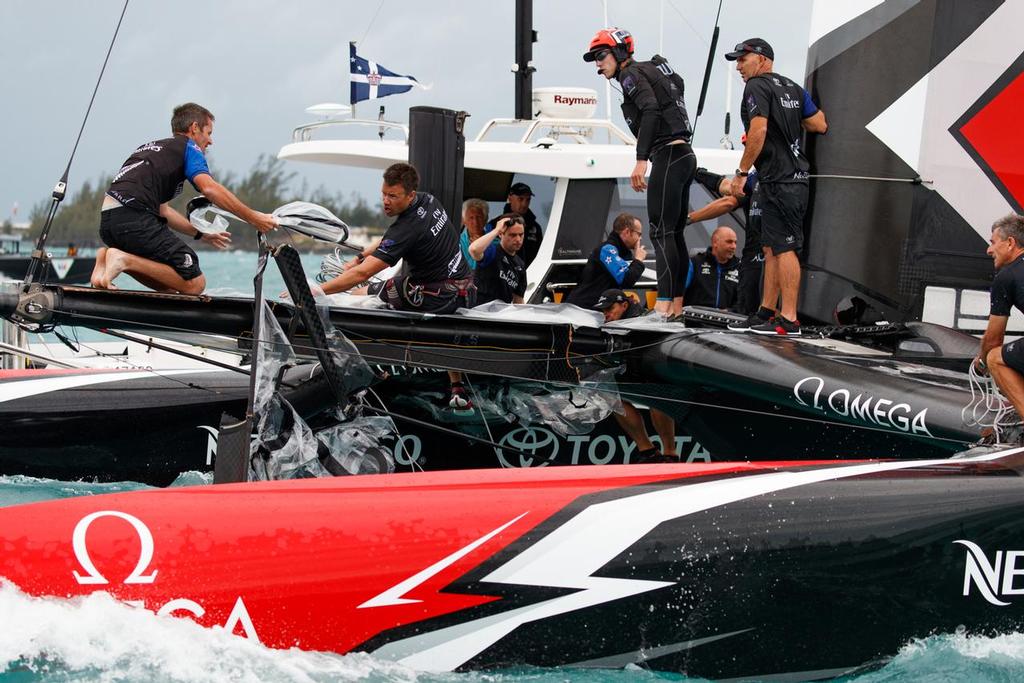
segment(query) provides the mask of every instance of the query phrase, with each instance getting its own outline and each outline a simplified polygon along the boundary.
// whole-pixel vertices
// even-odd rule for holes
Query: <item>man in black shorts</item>
[[[203,233],[191,225],[188,219],[167,203],[181,192],[185,179],[217,206],[232,213],[262,232],[273,230],[278,225],[274,216],[252,210],[212,177],[203,153],[212,143],[214,116],[205,108],[193,102],[175,108],[171,121],[172,137],[146,143],[135,150],[115,175],[102,204],[100,237],[107,246],[99,250],[90,283],[96,288],[114,289],[113,280],[124,271],[144,285],[158,291],[198,294],[205,290],[206,280],[199,267],[198,256],[192,248],[168,231],[167,227],[194,240],[201,240],[219,249],[225,249],[230,243],[229,233]]]
[[[798,254],[803,244],[803,221],[808,199],[809,164],[801,146],[802,132],[824,133],[828,129],[824,113],[818,109],[808,116],[806,91],[791,80],[772,71],[774,54],[770,45],[758,37],[739,43],[725,58],[737,62],[737,68],[746,84],[741,105],[741,116],[746,132],[744,152],[732,183],[732,195],[739,196],[752,167],[756,167],[759,176],[751,202],[752,211],[755,206],[760,210],[761,239],[765,256],[764,289],[761,308],[752,316],[746,328],[758,334],[800,334],[797,305],[801,273]],[[775,314],[781,292],[781,308]]]
[[[403,260],[406,274],[394,277],[369,290],[394,309],[437,314],[453,313],[458,307],[471,307],[475,302],[475,288],[470,270],[460,248],[459,235],[440,202],[428,193],[417,191],[420,176],[414,167],[406,163],[396,163],[386,169],[383,176],[382,197],[384,214],[396,218],[383,235],[368,246],[353,260],[345,264],[343,273],[322,285],[325,294],[345,292]],[[449,372],[452,383],[451,407],[458,409],[469,409],[471,405],[458,373]]]
[[[993,259],[995,267],[998,271],[992,283],[990,316],[982,339],[979,356],[974,362],[975,369],[982,373],[989,371],[1003,394],[1013,405],[1019,415],[1024,417],[1024,339],[1019,339],[1003,345],[1007,323],[1013,307],[1024,312],[1024,215],[1010,214],[994,222],[992,228],[990,242],[987,252]]]

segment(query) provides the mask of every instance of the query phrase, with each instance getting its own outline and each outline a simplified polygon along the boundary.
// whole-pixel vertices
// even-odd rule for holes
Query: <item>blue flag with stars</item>
[[[374,62],[361,57],[356,54],[355,43],[350,43],[350,102],[353,106],[358,102],[406,92],[416,85],[420,85],[414,77],[397,74],[385,68]]]

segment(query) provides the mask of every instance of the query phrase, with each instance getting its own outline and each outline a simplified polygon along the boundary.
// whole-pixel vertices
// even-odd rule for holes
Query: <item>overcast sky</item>
[[[297,125],[314,120],[304,109],[319,102],[348,102],[348,41],[358,41],[359,54],[434,87],[361,104],[359,115],[375,117],[378,105],[385,105],[388,118],[405,121],[409,106],[429,105],[469,111],[468,137],[475,135],[488,118],[513,116],[514,0],[483,2],[468,0],[218,0],[177,3],[155,0],[131,0],[73,164],[69,184],[71,195],[85,182],[116,170],[138,144],[169,135],[170,109],[186,101],[197,101],[215,112],[216,126],[209,157],[216,168],[244,174],[262,153],[275,155]],[[1,0],[0,5],[0,133],[3,137],[0,221],[7,219],[15,202],[20,205],[18,220],[25,220],[32,206],[47,197],[67,162],[124,0]],[[632,31],[641,59],[659,51],[659,34],[663,35],[663,53],[687,82],[686,100],[693,119],[718,3],[709,0],[607,0],[609,22]],[[534,48],[534,86],[583,86],[598,89],[601,114],[605,109],[603,80],[580,58],[595,30],[604,24],[601,0],[535,0],[533,25],[540,37]],[[737,42],[757,35],[769,41],[776,51],[776,71],[802,81],[809,30],[811,0],[752,1],[724,0],[718,55]],[[356,191],[377,202],[378,173],[291,162],[289,168],[314,187],[323,184],[335,191]],[[707,105],[697,130],[697,145],[716,146],[722,134],[727,75],[732,65],[717,55]],[[733,140],[738,139],[739,80],[733,88]],[[622,125],[617,96],[613,91],[613,118]]]

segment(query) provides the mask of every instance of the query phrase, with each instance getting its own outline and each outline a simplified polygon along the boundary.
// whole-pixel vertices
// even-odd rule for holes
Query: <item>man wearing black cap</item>
[[[524,231],[523,246],[518,254],[527,268],[533,262],[539,250],[540,244],[543,238],[543,231],[535,215],[529,207],[534,194],[530,186],[522,182],[516,182],[510,186],[508,197],[502,215],[510,213],[517,214],[523,218]],[[497,218],[487,224],[484,232],[490,232],[496,227]]]
[[[622,400],[623,414],[614,413],[615,418],[620,427],[636,444],[638,450],[634,462],[678,462],[675,444],[675,422],[669,415],[655,408],[650,408],[650,416],[661,443],[661,452],[654,446],[647,433],[642,417],[634,405],[626,400]],[[601,294],[593,308],[602,312],[606,323],[640,316],[644,309],[637,300],[624,293],[622,289],[608,289]]]
[[[803,88],[791,80],[772,71],[774,52],[767,42],[758,37],[742,42],[724,57],[737,63],[737,69],[746,84],[741,103],[741,116],[746,132],[744,153],[732,182],[732,195],[739,196],[752,167],[756,167],[759,178],[750,203],[760,209],[761,235],[765,259],[764,290],[760,309],[743,326],[730,326],[730,329],[744,329],[761,334],[798,335],[797,304],[801,273],[798,255],[803,243],[803,220],[807,205],[809,164],[801,145],[803,132],[824,133],[827,129],[824,112],[808,106],[809,98]],[[781,307],[775,314],[781,293]]]

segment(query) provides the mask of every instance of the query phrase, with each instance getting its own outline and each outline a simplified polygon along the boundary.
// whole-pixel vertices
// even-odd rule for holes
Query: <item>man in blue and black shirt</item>
[[[592,308],[598,300],[603,291],[613,288],[627,288],[633,286],[640,278],[645,268],[646,251],[641,243],[642,232],[642,223],[637,217],[627,213],[621,213],[615,219],[611,236],[592,251],[583,269],[579,282],[565,301],[583,308]]]
[[[99,249],[91,281],[93,287],[114,289],[113,280],[124,271],[146,286],[159,291],[198,294],[205,289],[206,282],[194,250],[169,232],[168,228],[195,240],[202,240],[217,248],[224,249],[231,243],[228,232],[203,233],[191,225],[188,219],[168,204],[180,193],[186,180],[215,205],[232,213],[261,232],[267,232],[278,226],[274,216],[252,210],[213,178],[206,161],[205,151],[212,143],[214,116],[205,108],[192,102],[175,108],[171,120],[172,137],[149,142],[137,148],[116,173],[104,199],[101,216],[100,236],[107,247]]]

